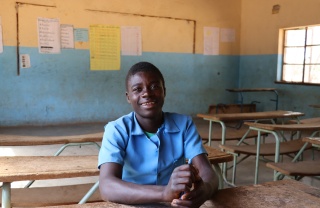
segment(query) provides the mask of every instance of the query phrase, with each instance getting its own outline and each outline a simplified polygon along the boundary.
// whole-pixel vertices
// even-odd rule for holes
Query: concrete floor
[[[40,146],[2,147],[0,147],[0,156],[29,156],[39,155],[43,156],[48,155],[53,155],[62,145],[42,145]],[[250,185],[254,183],[255,157],[250,157],[244,161],[237,166],[237,172],[236,183],[238,186],[245,185]],[[80,183],[90,183],[98,181],[98,177],[84,177],[82,178],[71,178],[67,179],[47,180],[36,181],[33,186],[45,186],[68,185]],[[78,147],[72,146],[74,147],[69,147],[60,155],[94,155],[98,154],[98,150],[96,146],[86,146]],[[266,167],[264,162],[260,162],[260,166],[259,183],[261,183],[273,180],[273,170]],[[301,180],[302,182],[316,187],[320,187],[320,180],[310,177],[306,177]],[[24,181],[19,182],[14,182],[11,187],[23,187],[28,182]],[[304,155],[305,159],[310,159],[311,153],[310,149]],[[315,151],[315,158],[320,159],[320,151]],[[218,148],[218,142],[213,142],[211,146]],[[228,176],[229,180],[231,177],[231,171],[230,169]],[[284,157],[284,160],[290,160],[290,157]],[[268,158],[273,159],[272,156]]]

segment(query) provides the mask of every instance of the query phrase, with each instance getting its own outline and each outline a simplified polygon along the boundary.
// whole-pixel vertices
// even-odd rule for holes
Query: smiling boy
[[[203,146],[202,141],[190,116],[162,111],[166,93],[165,82],[163,76],[158,68],[149,62],[139,62],[131,67],[126,78],[126,98],[133,108],[133,112],[107,124],[105,128],[101,149],[99,153],[100,183],[100,191],[102,199],[125,204],[138,204],[158,202],[170,202],[173,207],[198,207],[213,196],[218,186],[217,178],[206,156],[206,152]],[[186,159],[190,160],[191,165],[186,163]]]

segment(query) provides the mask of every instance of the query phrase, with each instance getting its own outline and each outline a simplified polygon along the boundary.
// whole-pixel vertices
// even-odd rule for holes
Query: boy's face
[[[165,93],[165,89],[162,82],[160,78],[156,73],[148,72],[139,72],[129,78],[127,85],[127,90],[126,94],[127,100],[132,106],[136,114],[138,121],[145,118],[149,118],[154,119],[162,117],[162,108],[164,103]]]

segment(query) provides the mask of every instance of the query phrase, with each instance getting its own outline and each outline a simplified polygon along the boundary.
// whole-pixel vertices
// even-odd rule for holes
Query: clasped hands
[[[182,165],[174,169],[169,182],[167,186],[165,191],[168,195],[169,199],[168,201],[172,200],[170,204],[174,207],[198,207],[202,205],[206,199],[205,187],[202,179],[199,175],[199,170],[190,164],[185,164],[187,165]]]

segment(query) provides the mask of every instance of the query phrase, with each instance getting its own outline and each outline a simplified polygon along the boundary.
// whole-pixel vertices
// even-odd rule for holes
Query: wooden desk
[[[221,114],[197,114],[197,116],[204,119],[209,121],[209,128],[208,145],[211,146],[212,126],[212,122],[216,122],[220,124],[222,128],[221,143],[223,146],[225,143],[226,127],[225,122],[232,121],[254,120],[270,119],[285,118],[297,118],[304,115],[304,113],[299,112],[285,111],[281,111],[283,110],[279,111],[271,111],[259,112],[243,113]],[[244,136],[246,136],[249,132],[248,130]]]
[[[275,99],[271,99],[272,102],[273,100],[276,104],[275,110],[278,110],[278,93],[276,89],[274,88],[236,88],[232,89],[225,89],[230,92],[234,92],[239,93],[241,98],[240,101],[241,106],[243,103],[243,92],[273,92],[275,95]]]
[[[58,156],[60,157],[52,156],[14,156],[12,157],[0,157],[0,181],[3,182],[2,193],[2,207],[7,208],[11,207],[11,182],[17,181],[30,180],[58,179],[61,178],[82,177],[89,176],[95,176],[99,175],[99,171],[97,167],[97,156]]]
[[[102,141],[105,123],[83,123],[79,124],[56,125],[46,126],[26,126],[4,127],[0,127],[0,146],[22,146],[45,145],[60,144],[64,144],[57,152],[55,155],[59,155],[67,146],[82,145],[90,145],[94,144],[101,148],[97,143]]]
[[[302,207],[315,208],[319,207],[320,201],[320,189],[292,180],[284,180],[282,181],[268,182],[263,184],[223,189],[218,191],[216,195],[214,195],[213,199],[207,201],[200,207],[203,208],[254,208],[274,208],[281,207],[300,208]],[[166,207],[170,207],[170,203],[159,203],[143,205],[127,205],[108,202],[99,202],[97,203],[90,203],[79,205],[74,205],[58,206],[61,208],[103,208],[107,207],[112,208],[118,207],[127,208],[141,208],[152,207],[157,208]],[[49,208],[59,208],[56,206],[54,207],[46,207]]]

